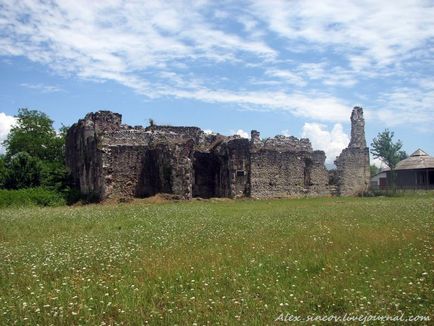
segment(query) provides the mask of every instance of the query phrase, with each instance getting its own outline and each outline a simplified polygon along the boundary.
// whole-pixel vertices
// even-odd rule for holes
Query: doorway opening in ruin
[[[220,194],[218,190],[219,188],[220,163],[218,158],[214,154],[210,153],[196,152],[194,154],[193,170],[194,172],[194,179],[192,192],[193,197],[209,198],[214,197],[218,197]]]
[[[137,185],[136,194],[139,197],[149,197],[161,193],[172,193],[172,170],[169,159],[164,150],[160,149],[153,149],[146,152],[141,176],[139,184]]]

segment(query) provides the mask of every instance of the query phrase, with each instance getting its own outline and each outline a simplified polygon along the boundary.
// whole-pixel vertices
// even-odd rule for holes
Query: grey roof
[[[414,153],[410,155],[411,157],[420,156],[429,156],[426,152],[419,148],[420,149],[417,149]]]
[[[427,153],[420,149],[418,149],[412,154],[407,158],[399,162],[396,166],[395,170],[421,169],[432,168],[434,168],[434,157],[428,155]]]

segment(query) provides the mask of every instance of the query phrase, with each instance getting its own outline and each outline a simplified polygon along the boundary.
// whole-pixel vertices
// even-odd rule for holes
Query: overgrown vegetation
[[[356,315],[369,314],[399,316],[422,315],[434,318],[434,232],[434,195],[426,192],[424,196],[395,198],[329,198],[259,201],[199,201],[153,204],[143,201],[127,204],[48,208],[0,209],[0,324],[58,325],[99,324],[158,325],[231,325],[239,323],[247,325],[270,325],[282,313],[302,316],[311,315]]]
[[[396,175],[395,168],[397,164],[408,156],[406,152],[401,149],[403,145],[401,140],[398,139],[395,143],[393,139],[395,132],[386,129],[382,132],[378,133],[377,137],[374,138],[371,144],[371,154],[373,154],[373,157],[379,159],[389,167],[391,173],[390,178],[391,184],[393,191],[395,191],[396,185]],[[373,171],[371,166],[371,177]]]
[[[6,189],[11,191],[1,193],[8,194],[0,197],[0,206],[10,205],[2,200],[6,198],[11,199],[14,206],[19,199],[23,199],[22,205],[33,203],[37,192],[40,192],[39,197],[46,198],[47,194],[64,197],[66,201],[70,201],[73,195],[68,183],[68,176],[65,164],[64,153],[66,127],[62,127],[58,133],[54,128],[52,120],[43,112],[34,110],[20,109],[17,116],[17,123],[11,130],[7,138],[3,144],[6,149],[5,155],[0,156],[0,189]],[[33,190],[12,192],[12,190],[19,190],[33,188]],[[41,205],[45,205],[43,200]]]
[[[28,188],[26,189],[12,190],[8,190],[0,189],[0,208],[11,207],[39,206],[43,207],[48,206],[56,206],[65,205],[66,201],[65,196],[59,192],[42,188]]]

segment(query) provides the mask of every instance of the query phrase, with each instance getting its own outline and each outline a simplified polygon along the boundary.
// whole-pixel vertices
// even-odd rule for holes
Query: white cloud
[[[5,152],[4,151],[4,147],[2,145],[3,142],[7,137],[12,127],[16,122],[16,118],[12,116],[10,116],[2,112],[0,112],[0,154]]]
[[[323,0],[319,1],[313,0],[294,1],[276,0],[251,0],[252,13],[268,25],[271,30],[289,41],[302,40],[315,44],[328,45],[336,47],[336,51],[346,53],[351,58],[355,68],[360,69],[369,64],[380,65],[386,65],[396,63],[401,60],[410,52],[425,46],[425,42],[434,36],[433,20],[434,14],[433,2],[400,0],[394,1],[345,1]]]
[[[249,133],[245,131],[242,129],[238,129],[235,133],[235,135],[237,135],[243,138],[245,138],[249,139],[250,137]]]
[[[302,129],[302,138],[309,138],[311,142],[314,149],[322,150],[327,154],[326,163],[332,164],[341,151],[348,146],[350,139],[348,135],[343,131],[342,125],[338,123],[334,125],[332,129],[328,130],[327,126],[323,124],[317,123],[305,123]]]
[[[286,130],[282,130],[281,133],[283,135],[287,137],[293,136],[292,135],[289,129],[284,129]]]
[[[53,93],[61,91],[62,89],[56,86],[51,85],[47,85],[40,83],[32,84],[34,83],[21,83],[20,86],[38,91],[44,93]]]
[[[212,130],[210,129],[204,129],[203,132],[208,135],[212,135],[216,133]]]
[[[201,89],[192,91],[171,90],[165,95],[171,95],[180,98],[189,98],[211,103],[235,103],[242,106],[246,109],[257,110],[277,110],[290,112],[296,116],[315,119],[325,121],[338,121],[342,122],[347,121],[351,111],[350,106],[342,102],[338,99],[330,95],[319,93],[306,94],[302,93],[295,93],[289,94],[284,92],[270,91],[257,91],[241,92],[225,90],[215,90]]]
[[[434,87],[430,87],[430,83],[425,81],[423,90],[411,87],[399,87],[383,94],[378,102],[381,109],[371,112],[370,115],[372,118],[377,119],[387,126],[393,126],[412,123],[411,124],[418,129],[432,132],[432,126],[434,122]]]
[[[237,52],[249,52],[260,57],[273,57],[276,53],[262,41],[243,39],[235,34],[226,33],[212,26],[200,12],[207,5],[205,1],[192,2],[188,1],[150,1],[143,3],[116,1],[95,2],[91,4],[87,1],[59,1],[54,4],[35,1],[22,1],[18,3],[6,0],[3,4],[0,25],[8,36],[1,39],[5,46],[1,47],[3,54],[23,54],[35,61],[52,64],[56,69],[96,77],[106,78],[104,73],[127,74],[149,68],[164,67],[174,60],[197,60],[203,58],[212,61],[235,60]],[[22,24],[23,15],[30,22]]]
[[[373,158],[372,154],[371,156],[370,154],[370,163],[371,165],[375,165],[377,167],[381,169],[387,168],[387,165],[384,163],[378,158]]]
[[[271,68],[266,70],[265,74],[272,77],[275,77],[289,84],[291,84],[297,86],[305,86],[306,84],[305,80],[302,77],[295,73],[291,71],[282,69]]]
[[[31,60],[48,66],[57,73],[97,81],[115,81],[149,98],[170,97],[241,106],[253,110],[280,110],[315,121],[347,122],[352,105],[347,99],[353,92],[330,93],[335,87],[353,88],[361,79],[401,74],[406,64],[432,61],[432,44],[434,37],[434,7],[432,3],[419,0],[376,1],[372,0],[338,2],[330,0],[315,1],[251,0],[242,3],[176,0],[169,1],[157,0],[141,2],[114,0],[89,2],[84,0],[70,1],[2,0],[0,14],[0,56],[24,56]],[[409,120],[427,127],[432,122],[434,102],[431,79],[425,78],[418,87],[386,89],[380,102],[369,96],[378,109],[372,117],[388,124],[399,124]],[[60,91],[56,86],[28,83],[21,86],[47,92]]]
[[[248,15],[243,16],[247,34],[242,36],[220,28],[204,14],[212,4],[206,1],[193,2],[187,1],[151,1],[143,3],[116,1],[93,2],[81,1],[60,1],[53,3],[4,0],[0,13],[0,55],[23,55],[33,61],[48,65],[57,72],[97,81],[112,80],[124,85],[149,98],[170,97],[198,100],[206,102],[236,104],[248,109],[281,110],[290,112],[297,116],[328,121],[342,121],[347,119],[349,105],[328,94],[311,91],[305,94],[281,89],[286,84],[304,86],[306,81],[299,74],[286,69],[271,68],[271,63],[278,55],[277,51],[269,46],[256,31],[255,17]],[[203,76],[193,71],[201,65],[207,67],[227,62],[248,67],[257,66],[277,82],[271,90],[250,91],[241,85],[239,89],[214,86],[216,77],[209,75]],[[24,86],[47,91],[57,91],[55,87],[41,85],[23,84]],[[220,11],[219,19],[225,19]]]

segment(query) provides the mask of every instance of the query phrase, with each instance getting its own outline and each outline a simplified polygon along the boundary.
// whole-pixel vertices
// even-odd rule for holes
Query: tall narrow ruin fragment
[[[348,148],[344,149],[336,160],[335,163],[337,170],[337,194],[346,196],[351,195],[360,195],[367,191],[369,184],[370,173],[369,164],[369,149],[366,145],[365,132],[364,128],[365,124],[363,113],[363,109],[360,107],[354,107],[351,116],[351,139]]]

